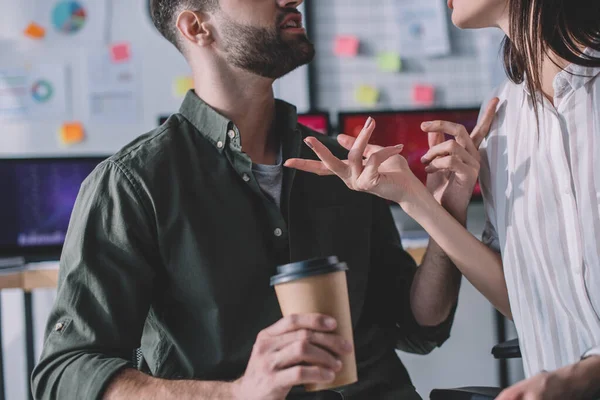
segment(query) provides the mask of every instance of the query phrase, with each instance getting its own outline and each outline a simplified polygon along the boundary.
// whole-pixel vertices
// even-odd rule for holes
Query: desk
[[[20,289],[24,291],[25,331],[27,378],[27,391],[31,400],[32,396],[29,387],[29,380],[35,364],[33,321],[32,295],[31,293],[34,289],[49,288],[55,288],[58,280],[58,268],[33,268],[31,269],[0,271],[0,290],[11,289]],[[5,400],[3,363],[2,350],[2,328],[0,322],[0,400]],[[1,301],[0,303],[0,321],[1,319]]]
[[[58,280],[58,268],[33,268],[26,269],[0,272],[0,290],[11,289],[20,289],[24,291],[25,326],[26,342],[26,348],[27,384],[29,387],[29,379],[35,365],[33,321],[32,296],[31,292],[36,289],[49,288],[56,288]],[[0,400],[5,400],[4,383],[4,376],[2,364],[2,350],[0,344]],[[407,250],[419,265],[424,255],[426,248],[416,248]],[[0,343],[2,343],[1,329],[2,329],[0,322]],[[31,392],[28,386],[29,399],[31,399]],[[1,302],[0,304],[0,319],[1,317]]]

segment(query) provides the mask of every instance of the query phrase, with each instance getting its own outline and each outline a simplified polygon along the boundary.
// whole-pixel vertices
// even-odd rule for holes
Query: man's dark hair
[[[169,41],[183,53],[183,47],[179,37],[176,25],[176,20],[181,12],[185,10],[190,10],[200,12],[207,12],[212,11],[218,7],[218,0],[150,0],[150,10],[152,21],[159,32]]]

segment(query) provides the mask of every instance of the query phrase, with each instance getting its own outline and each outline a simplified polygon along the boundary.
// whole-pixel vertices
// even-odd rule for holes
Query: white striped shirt
[[[600,355],[600,167],[595,163],[600,163],[600,69],[570,66],[554,79],[555,98],[554,106],[546,99],[540,100],[539,134],[532,103],[533,99],[524,84],[516,85],[507,81],[493,94],[501,99],[496,120],[488,137],[482,145],[481,183],[485,201],[487,218],[483,242],[501,253],[512,313],[519,336],[526,375],[531,376],[543,370],[551,371],[576,362],[588,355]]]

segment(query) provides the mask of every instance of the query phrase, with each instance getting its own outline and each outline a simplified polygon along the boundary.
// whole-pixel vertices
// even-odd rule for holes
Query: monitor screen
[[[480,109],[456,109],[454,110],[420,110],[362,113],[340,113],[339,120],[340,132],[356,137],[362,129],[368,117],[372,116],[376,121],[377,125],[370,142],[382,146],[393,146],[399,144],[404,144],[403,156],[407,159],[411,169],[418,178],[425,182],[427,174],[420,160],[429,149],[427,133],[423,132],[420,127],[423,121],[446,120],[464,125],[469,132],[476,126]],[[478,200],[481,196],[481,189],[477,183],[474,193],[474,198]]]
[[[60,251],[65,238],[72,210],[82,182],[105,157],[76,158],[0,159],[0,222],[0,257],[11,256],[22,256],[48,254],[57,255]]]
[[[298,122],[303,125],[315,131],[325,135],[329,134],[330,128],[330,120],[329,113],[325,112],[319,112],[315,113],[299,114],[298,117]]]

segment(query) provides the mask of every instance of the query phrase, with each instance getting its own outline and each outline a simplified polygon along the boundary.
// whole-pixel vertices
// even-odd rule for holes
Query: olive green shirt
[[[120,370],[134,366],[131,354],[140,347],[149,373],[159,378],[231,381],[243,375],[257,334],[282,317],[274,291],[268,284],[278,265],[315,257],[335,255],[349,264],[347,275],[360,381],[342,390],[346,399],[418,398],[394,348],[425,354],[448,338],[452,318],[438,328],[419,328],[410,309],[409,293],[417,265],[403,249],[387,203],[370,195],[351,191],[336,177],[322,177],[285,168],[280,208],[264,195],[253,175],[251,159],[243,152],[238,128],[190,91],[179,111],[162,126],[141,137],[98,166],[84,182],[75,205],[61,259],[57,299],[49,319],[42,356],[31,377],[35,399],[100,399],[110,379]],[[332,140],[298,124],[295,107],[277,100],[275,129],[281,139],[284,160],[292,157],[315,158],[314,153],[303,144],[303,137],[316,136],[341,158],[347,153]],[[315,399],[320,397],[295,388],[290,399]]]

